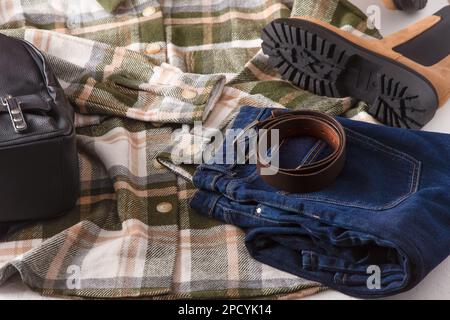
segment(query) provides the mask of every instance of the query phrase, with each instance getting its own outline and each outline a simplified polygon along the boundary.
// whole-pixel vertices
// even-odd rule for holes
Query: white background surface
[[[391,298],[396,299],[450,299],[450,257],[429,274],[417,287],[410,291]],[[381,8],[381,31],[383,35],[387,35],[409,25],[422,18],[431,15],[444,6],[449,4],[447,0],[429,0],[428,5],[426,9],[416,13],[407,13],[396,11],[391,11]],[[25,286],[18,276],[13,278],[0,288],[0,299],[44,299],[38,294],[33,292]],[[435,117],[424,129],[428,131],[450,133],[450,100],[445,107],[439,110]],[[354,299],[335,291],[329,290],[325,292],[306,299]],[[369,5],[378,4],[382,1],[372,0],[355,0],[352,2],[361,8],[365,12]]]
[[[410,291],[391,298],[392,299],[450,299],[450,257],[434,270],[416,287]],[[392,11],[386,10],[383,6],[381,9],[381,31],[383,35],[387,35],[391,33],[399,30],[420,19],[433,14],[443,7],[448,4],[448,0],[428,0],[428,5],[424,10],[414,13],[406,13],[398,11]],[[450,100],[443,109],[439,109],[434,119],[423,129],[428,131],[450,133]],[[352,298],[337,292],[329,290],[323,293],[307,298],[308,299],[352,299]],[[369,5],[378,4],[382,1],[372,0],[353,0],[352,2],[358,6],[365,13]],[[449,37],[449,35],[444,36]]]

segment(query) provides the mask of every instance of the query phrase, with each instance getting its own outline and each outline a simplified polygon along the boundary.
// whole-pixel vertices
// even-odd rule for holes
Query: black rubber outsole
[[[305,90],[310,91],[318,95],[332,97],[346,97],[351,96],[370,104],[369,113],[383,123],[395,127],[419,129],[432,119],[438,107],[438,98],[435,90],[429,81],[418,73],[404,65],[388,58],[377,54],[357,45],[326,28],[307,20],[295,19],[276,19],[263,29],[262,36],[262,51],[269,56],[269,64],[276,68],[284,79]]]

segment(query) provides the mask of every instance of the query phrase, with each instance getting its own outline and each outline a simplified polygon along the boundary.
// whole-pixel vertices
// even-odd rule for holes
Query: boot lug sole
[[[431,83],[423,76],[406,66],[353,43],[328,29],[308,21],[297,19],[277,19],[265,27],[262,34],[262,51],[269,56],[269,64],[278,70],[282,78],[305,90],[310,91],[317,95],[340,98],[351,96],[370,104],[368,112],[381,122],[394,127],[419,129],[432,119],[438,107],[438,98],[435,90]]]

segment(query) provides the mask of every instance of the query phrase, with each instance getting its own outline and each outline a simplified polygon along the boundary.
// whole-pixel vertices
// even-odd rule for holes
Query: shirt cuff
[[[219,99],[225,86],[226,79],[224,75],[208,75],[188,73],[183,72],[179,69],[168,64],[164,63],[159,66],[154,68],[154,71],[148,83],[141,84],[140,88],[146,91],[155,92],[163,97],[159,102],[158,109],[158,118],[154,121],[163,122],[193,123],[195,121],[204,121]]]

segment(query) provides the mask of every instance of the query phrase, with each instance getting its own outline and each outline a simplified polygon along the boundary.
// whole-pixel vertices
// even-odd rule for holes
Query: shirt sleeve
[[[22,29],[1,31],[9,35],[25,39],[43,52],[69,98],[79,113],[86,114],[113,115],[144,121],[166,123],[191,123],[202,120],[221,95],[225,82],[225,77],[221,75],[206,75],[187,73],[166,63],[158,61],[147,55],[121,47],[114,47],[107,44],[64,34],[59,32],[34,29]]]

